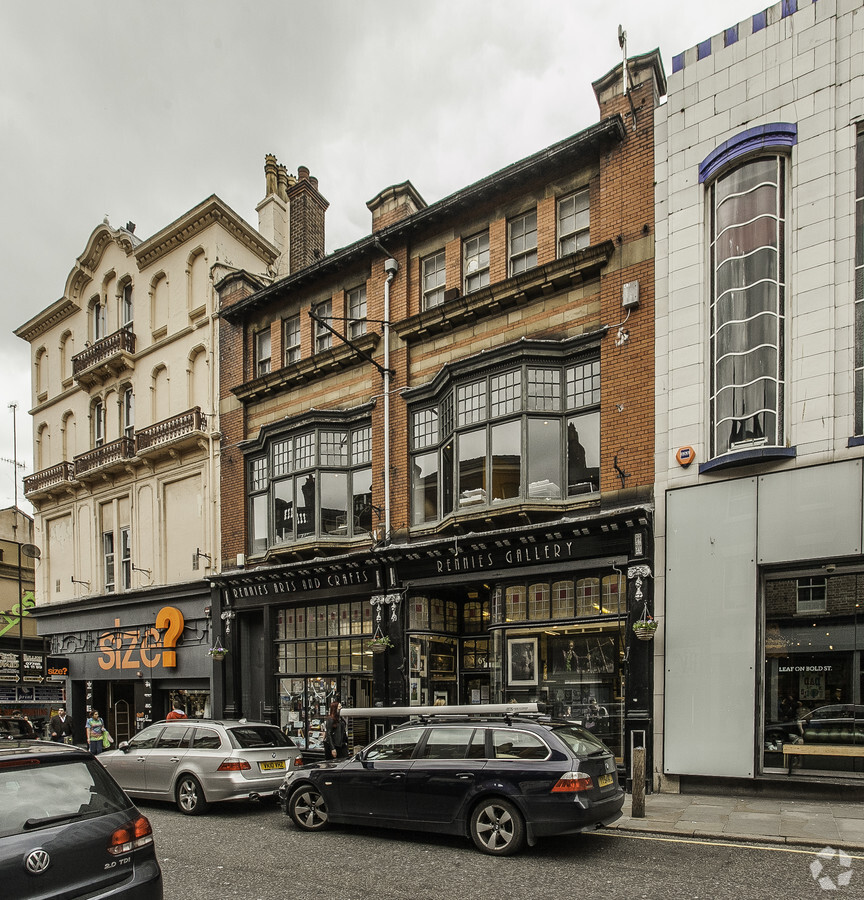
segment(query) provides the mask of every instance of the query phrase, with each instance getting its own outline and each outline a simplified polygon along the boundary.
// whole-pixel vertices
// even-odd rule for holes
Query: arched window
[[[700,180],[707,185],[709,223],[710,325],[710,450],[712,458],[742,450],[784,446],[784,371],[786,268],[786,172],[789,152],[797,139],[796,126],[779,123],[746,130],[718,148],[700,165]]]
[[[133,330],[134,315],[133,292],[133,286],[131,278],[126,278],[120,283],[118,296],[119,304],[119,313],[118,320],[121,328],[125,328],[129,330]]]
[[[34,369],[35,386],[37,399],[42,398],[47,395],[48,385],[48,355],[46,347],[41,347],[35,352]]]
[[[169,283],[165,271],[157,273],[152,280],[150,288],[151,306],[151,329],[154,334],[161,335],[167,328],[169,317]]]
[[[208,264],[204,248],[197,248],[189,257],[187,265],[187,296],[189,314],[206,310],[208,291]]]
[[[576,612],[577,616],[589,616],[598,615],[600,611],[600,583],[598,578],[593,577],[581,579],[576,582]]]

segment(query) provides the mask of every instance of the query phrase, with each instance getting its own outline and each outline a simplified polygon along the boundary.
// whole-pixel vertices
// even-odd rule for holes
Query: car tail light
[[[0,761],[0,769],[12,769],[39,766],[42,762],[36,758],[24,758],[26,759],[10,760],[4,760]]]
[[[593,779],[589,774],[578,771],[571,771],[563,774],[552,788],[552,792],[578,792],[592,789],[593,784]]]
[[[302,767],[304,764],[302,756],[300,754],[294,758],[293,763],[294,767]]]
[[[251,766],[249,762],[243,759],[228,758],[218,767],[217,771],[241,771],[250,770]]]
[[[108,852],[114,855],[121,855],[147,846],[153,843],[152,829],[149,820],[142,815],[113,832],[108,845]]]

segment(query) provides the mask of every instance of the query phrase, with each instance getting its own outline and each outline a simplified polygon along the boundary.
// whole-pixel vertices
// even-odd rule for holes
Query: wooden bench
[[[864,758],[864,744],[849,744],[841,745],[819,744],[795,744],[783,743],[784,766],[788,766],[788,774],[791,774],[792,766],[792,757],[799,756],[819,756],[852,757]],[[790,758],[787,763],[787,756]]]

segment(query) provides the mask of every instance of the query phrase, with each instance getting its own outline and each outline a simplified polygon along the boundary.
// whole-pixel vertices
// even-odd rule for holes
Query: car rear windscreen
[[[7,765],[0,769],[0,837],[32,830],[57,821],[57,817],[87,818],[129,809],[130,801],[98,762],[92,758],[54,763],[41,761],[37,764]]]
[[[275,727],[261,726],[243,726],[231,728],[229,732],[236,746],[242,749],[250,749],[276,747],[289,747],[294,746],[283,733],[282,731]]]

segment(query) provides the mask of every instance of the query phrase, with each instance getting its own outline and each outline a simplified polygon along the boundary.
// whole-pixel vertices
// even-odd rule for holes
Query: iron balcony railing
[[[89,472],[134,457],[135,453],[133,439],[129,437],[123,437],[119,439],[103,445],[74,457],[74,473],[76,477],[84,476]]]
[[[105,361],[123,352],[134,354],[136,341],[134,332],[127,328],[123,328],[98,341],[72,357],[73,377],[77,377],[88,369]]]
[[[25,495],[41,492],[70,481],[74,478],[74,468],[72,462],[64,461],[58,464],[32,474],[24,478],[24,489]]]
[[[206,430],[206,415],[202,413],[200,407],[196,407],[187,411],[154,424],[135,432],[135,444],[136,452],[147,450],[164,444],[168,444],[191,434],[202,432]]]

